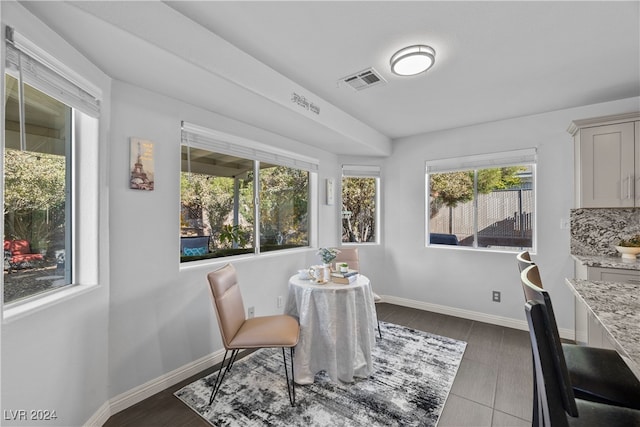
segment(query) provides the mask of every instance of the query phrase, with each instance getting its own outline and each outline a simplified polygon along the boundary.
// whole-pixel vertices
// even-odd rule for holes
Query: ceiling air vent
[[[372,68],[368,68],[355,74],[350,75],[340,79],[340,82],[347,84],[354,89],[359,91],[373,86],[386,83],[386,80]]]

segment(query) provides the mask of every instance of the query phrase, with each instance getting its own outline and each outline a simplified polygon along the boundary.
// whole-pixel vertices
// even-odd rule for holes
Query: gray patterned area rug
[[[374,369],[370,377],[351,383],[332,382],[324,372],[317,374],[313,385],[296,385],[296,407],[290,407],[285,380],[281,349],[261,349],[236,362],[228,373],[214,403],[208,407],[208,399],[217,372],[199,380],[177,391],[175,395],[214,426],[425,426],[435,426],[445,403],[466,347],[466,342],[435,335],[380,321],[383,339],[377,341],[373,351]]]

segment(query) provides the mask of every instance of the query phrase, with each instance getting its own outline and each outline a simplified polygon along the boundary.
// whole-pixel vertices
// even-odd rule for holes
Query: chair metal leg
[[[214,384],[212,390],[210,397],[209,404],[210,405],[212,404],[221,386],[223,380],[227,372],[231,367],[237,356],[239,349],[235,349],[231,351],[231,355],[228,361],[226,368],[224,366],[224,363],[227,356],[229,350],[225,350],[224,356]],[[223,373],[223,368],[225,369]]]
[[[239,352],[239,349],[236,349],[232,354],[229,367],[227,368],[230,369],[233,367],[233,365],[237,359],[237,356]]]
[[[382,337],[380,325],[379,320],[377,320],[378,328],[378,330],[379,334],[381,340],[382,338]]]
[[[233,349],[228,360],[227,357],[229,350],[226,350],[219,370],[210,395],[209,405],[212,404],[220,388],[226,374],[232,367],[237,357],[239,350],[237,349]],[[293,364],[294,348],[290,347],[291,379],[290,383],[288,369],[286,361],[286,355],[284,347],[282,349],[285,374],[287,385],[287,389],[291,405],[295,407],[295,391],[294,368]],[[224,365],[225,360],[227,360],[227,366]]]
[[[291,406],[295,406],[295,383],[294,376],[293,355],[293,351],[294,353],[293,347],[290,347],[291,374],[291,385],[290,387],[287,365],[286,360],[285,349],[286,348],[282,347],[283,361],[285,370],[285,374],[287,385],[287,389]]]

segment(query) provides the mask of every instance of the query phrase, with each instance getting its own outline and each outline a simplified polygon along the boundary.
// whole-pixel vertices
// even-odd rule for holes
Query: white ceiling
[[[191,34],[194,21],[308,91],[310,100],[326,101],[389,139],[444,129],[631,97],[640,95],[640,2],[578,1],[561,2],[361,1],[350,2],[336,1],[305,2],[283,1],[234,2],[211,1],[173,1],[164,3],[184,17],[160,23],[169,34]],[[110,53],[105,46],[95,49],[102,26],[88,24],[78,28],[68,25],[68,13],[57,16],[53,5],[24,2],[25,6],[60,33],[107,73],[116,78],[134,81],[134,66],[116,58],[132,48],[121,42]],[[390,56],[401,47],[418,43],[431,45],[436,51],[436,64],[427,73],[412,77],[399,77],[390,73],[388,63]],[[76,3],[76,6],[122,29],[132,31],[133,26],[150,27],[156,15],[148,13],[149,22],[131,22],[131,14],[107,12],[119,6],[107,2],[100,6]],[[387,80],[387,84],[375,86],[359,92],[337,82],[340,78],[372,66]],[[202,61],[223,64],[226,56],[201,48]],[[191,37],[179,41],[187,52],[195,40]],[[156,11],[149,2],[139,2],[136,7]],[[165,48],[162,40],[155,40],[155,47]],[[335,151],[339,151],[340,138],[335,138]],[[244,75],[252,70],[238,69],[238,75]],[[331,141],[331,135],[321,135],[325,141]],[[313,119],[303,118],[310,127]],[[268,129],[268,123],[257,123]]]
[[[640,95],[640,2],[435,2],[429,1],[325,2],[185,2],[168,2],[172,7],[266,64],[391,138],[600,102]],[[410,44],[427,44],[436,49],[436,65],[426,73],[415,77],[397,77],[389,71],[389,57],[399,49]],[[389,83],[358,92],[346,86],[336,86],[337,79],[373,66]]]

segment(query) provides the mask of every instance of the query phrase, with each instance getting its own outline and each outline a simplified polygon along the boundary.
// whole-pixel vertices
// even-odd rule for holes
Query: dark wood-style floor
[[[377,304],[378,319],[445,336],[466,341],[468,345],[438,425],[439,427],[486,426],[531,426],[532,388],[531,348],[527,332],[459,318],[388,304]],[[215,366],[110,417],[105,427],[152,427],[209,426],[206,422],[173,395],[176,390],[215,370]]]

